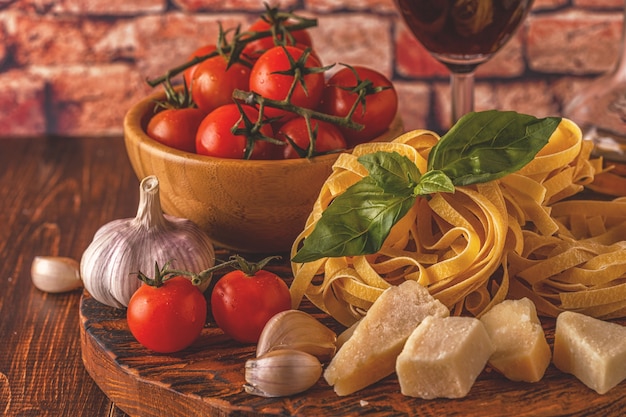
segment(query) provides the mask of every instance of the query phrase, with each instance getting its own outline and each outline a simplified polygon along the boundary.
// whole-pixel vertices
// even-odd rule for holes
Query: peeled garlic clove
[[[306,312],[298,310],[287,310],[277,314],[270,319],[265,326],[260,336],[257,346],[256,355],[261,356],[270,351],[278,349],[288,349],[304,351],[315,356],[322,362],[329,360],[333,357],[336,351],[336,334],[322,323]]]
[[[303,392],[315,385],[322,374],[322,366],[318,359],[314,356],[302,351],[284,349],[271,351],[259,357],[246,361],[245,368],[245,376],[246,384],[244,388],[247,393],[265,397],[279,397],[292,395]]]
[[[76,260],[65,257],[43,256],[36,256],[31,265],[31,279],[36,288],[44,292],[55,293],[69,292],[82,287],[83,283],[80,276],[79,268],[79,264]]]

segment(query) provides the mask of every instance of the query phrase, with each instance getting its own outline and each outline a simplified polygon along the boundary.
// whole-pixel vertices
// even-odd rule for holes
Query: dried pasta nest
[[[395,225],[380,251],[374,255],[326,258],[303,264],[292,264],[294,280],[290,289],[296,307],[304,297],[347,327],[359,319],[386,288],[406,280],[415,280],[427,287],[432,295],[449,307],[454,314],[470,314],[478,316],[503,299],[527,297],[533,300],[542,315],[555,316],[563,310],[575,310],[599,318],[624,317],[626,313],[626,200],[622,197],[607,202],[575,198],[602,170],[602,160],[591,158],[592,142],[582,140],[581,130],[571,121],[563,119],[545,147],[520,171],[488,183],[457,187],[455,193],[440,193],[418,198],[409,213]],[[428,153],[440,138],[435,132],[417,130],[403,134],[390,143],[370,143],[357,146],[351,154],[342,154],[334,165],[333,171],[321,190],[304,229],[292,246],[293,256],[332,200],[367,174],[367,170],[356,160],[360,155],[381,151],[395,151],[411,159],[422,172],[426,172]]]

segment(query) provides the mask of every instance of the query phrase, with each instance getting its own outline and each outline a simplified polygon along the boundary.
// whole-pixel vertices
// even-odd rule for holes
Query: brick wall
[[[123,115],[132,104],[151,91],[144,80],[161,74],[174,63],[181,62],[196,48],[217,38],[217,21],[228,27],[252,22],[264,8],[260,0],[0,0],[0,136],[27,136],[44,134],[85,136],[121,134]],[[531,14],[515,38],[490,62],[482,66],[477,73],[476,94],[477,109],[511,109],[540,116],[559,114],[564,102],[593,78],[612,67],[618,54],[625,0],[536,0]],[[400,94],[402,116],[407,128],[446,129],[449,116],[448,74],[444,67],[433,60],[414,39],[397,14],[392,0],[282,0],[282,8],[292,8],[302,14],[318,18],[319,26],[312,30],[315,47],[325,64],[338,61],[372,66],[392,78]]]

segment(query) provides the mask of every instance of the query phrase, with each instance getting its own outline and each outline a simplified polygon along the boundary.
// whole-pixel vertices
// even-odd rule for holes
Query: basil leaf
[[[441,170],[452,179],[453,185],[465,185],[490,181],[517,171],[530,162],[545,145],[561,120],[558,116],[541,119],[511,111],[488,110],[490,111],[469,113],[461,118],[440,140],[432,149],[429,155],[429,170]]]
[[[359,157],[358,161],[367,168],[370,177],[381,187],[388,192],[393,193],[398,192],[403,193],[405,190],[414,188],[419,180],[421,175],[415,164],[408,158],[396,152],[385,152],[379,151],[371,154],[366,154]]]
[[[429,171],[422,176],[421,177],[419,182],[414,189],[414,194],[418,196],[423,196],[438,192],[454,192],[455,187],[454,186],[451,179],[443,172],[439,170],[432,171]]]
[[[378,152],[361,156],[358,160],[369,170],[369,175],[350,187],[333,201],[322,214],[313,231],[304,241],[302,248],[294,255],[293,262],[309,262],[325,257],[354,256],[371,254],[379,251],[392,228],[410,209],[418,196],[441,192],[454,192],[455,185],[466,185],[494,180],[521,169],[545,146],[562,119],[554,117],[541,119],[517,113],[493,110],[469,114],[461,118],[452,128],[430,151],[427,172],[422,175],[414,164],[407,158],[397,153]]]
[[[303,246],[292,259],[293,263],[310,262],[325,257],[353,256],[376,253],[381,247],[390,232],[393,225],[407,213],[414,203],[416,198],[412,194],[412,189],[406,187],[404,192],[398,193],[389,192],[376,183],[372,177],[364,177],[334,199],[322,214],[313,231],[304,241]],[[400,186],[392,181],[384,181],[392,188],[400,190]],[[403,182],[398,179],[398,183]]]

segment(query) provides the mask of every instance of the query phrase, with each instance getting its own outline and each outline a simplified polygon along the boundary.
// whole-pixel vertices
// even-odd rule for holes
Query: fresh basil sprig
[[[487,182],[517,171],[530,162],[545,145],[561,121],[559,117],[538,118],[510,111],[491,110],[466,114],[450,129],[430,151],[427,172],[422,174],[408,158],[395,152],[377,152],[359,157],[358,161],[366,167],[369,174],[337,196],[323,212],[314,229],[291,261],[299,263],[309,262],[326,257],[355,256],[375,253],[379,251],[392,228],[410,209],[418,197],[438,192],[454,192],[455,186]]]

